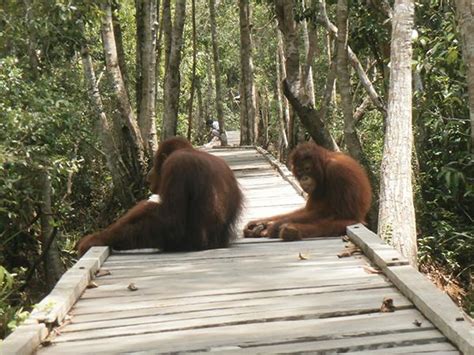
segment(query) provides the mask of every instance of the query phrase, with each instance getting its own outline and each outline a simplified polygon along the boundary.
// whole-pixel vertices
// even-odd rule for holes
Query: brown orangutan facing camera
[[[298,146],[290,156],[290,164],[294,175],[298,180],[302,188],[308,195],[306,206],[293,212],[249,222],[244,230],[244,237],[261,237],[280,238],[284,240],[297,240],[305,238],[340,235],[345,233],[346,227],[353,224],[363,222],[370,207],[371,201],[371,190],[369,181],[365,172],[358,162],[344,154],[329,151],[313,143],[305,143]]]
[[[92,246],[109,246],[117,250],[147,248],[158,248],[164,251],[190,251],[226,247],[235,235],[234,227],[242,207],[242,193],[232,172],[224,160],[202,151],[195,150],[186,139],[175,137],[162,142],[154,158],[154,165],[147,177],[154,198],[140,202],[115,222],[102,231],[84,237],[78,244],[78,251],[81,256]]]

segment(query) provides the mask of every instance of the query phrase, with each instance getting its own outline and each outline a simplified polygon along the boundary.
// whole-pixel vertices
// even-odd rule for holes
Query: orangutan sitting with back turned
[[[234,228],[242,207],[243,197],[235,176],[224,160],[206,152],[197,150],[184,138],[174,137],[162,142],[154,158],[153,165],[148,177],[153,198],[139,202],[124,215],[104,230],[85,236],[78,244],[78,251],[81,256],[92,246],[109,246],[118,250],[146,248],[158,248],[164,251],[188,251],[227,247],[230,241],[235,237]]]
[[[342,153],[329,151],[314,143],[302,143],[291,154],[289,160],[292,171],[302,188],[308,195],[306,206],[293,212],[249,222],[244,230],[244,237],[261,237],[280,238],[285,241],[298,240],[305,238],[343,235],[347,226],[358,223],[363,223],[371,203],[371,187],[365,171],[357,161]]]

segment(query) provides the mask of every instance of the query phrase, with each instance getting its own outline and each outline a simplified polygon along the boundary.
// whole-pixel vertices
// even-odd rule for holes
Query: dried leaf
[[[111,272],[109,270],[103,269],[101,269],[96,272],[96,277],[100,277],[104,276],[111,275]]]
[[[96,283],[97,282],[92,281],[87,285],[88,290],[89,289],[96,288],[100,286]]]
[[[308,260],[309,258],[309,256],[305,255],[300,252],[298,257],[299,257],[300,260]]]
[[[421,327],[422,323],[422,322],[417,319],[416,318],[413,322],[414,325],[418,327]]]
[[[380,310],[380,312],[394,312],[395,310],[393,299],[389,297],[385,297],[383,300]]]
[[[382,271],[373,267],[366,265],[364,266],[363,267],[364,271],[365,271],[370,274],[381,274],[382,272]]]
[[[361,250],[356,246],[351,243],[349,243],[338,255],[337,253],[338,258],[349,257],[355,254],[360,254],[361,252]]]
[[[134,283],[130,283],[127,288],[131,291],[137,291],[138,289]]]

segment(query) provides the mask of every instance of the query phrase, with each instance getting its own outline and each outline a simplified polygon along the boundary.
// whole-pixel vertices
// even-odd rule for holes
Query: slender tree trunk
[[[313,23],[309,23],[306,18],[302,23],[303,35],[305,51],[305,59],[302,70],[302,88],[304,96],[302,102],[311,106],[315,107],[315,94],[313,78],[313,69],[312,69],[317,47],[317,30]],[[305,0],[302,1],[305,11],[306,9]]]
[[[162,140],[177,135],[177,125],[179,105],[180,85],[180,72],[181,54],[183,39],[183,33],[185,20],[186,0],[176,0],[175,14],[171,34],[171,44],[168,63],[165,76],[164,103],[163,125],[162,134]]]
[[[114,36],[116,44],[117,51],[118,63],[122,76],[127,93],[130,98],[130,92],[129,81],[130,83],[125,57],[125,52],[123,42],[123,38],[121,26],[119,19],[117,18],[117,14],[120,10],[120,4],[119,0],[112,0],[112,16]]]
[[[193,125],[193,109],[194,97],[196,82],[196,75],[197,53],[197,45],[196,22],[196,15],[195,0],[192,0],[192,50],[193,54],[192,65],[192,74],[190,94],[188,114],[188,128],[187,137],[188,141],[191,141],[191,137]]]
[[[28,56],[30,64],[31,71],[35,78],[38,74],[40,63],[37,53],[36,42],[36,32],[33,25],[34,16],[33,11],[33,5],[32,0],[24,0],[26,20],[28,29],[28,42],[27,40],[28,48]]]
[[[413,139],[412,126],[412,75],[411,71],[412,51],[411,37],[414,19],[414,0],[395,0],[392,22],[391,57],[390,68],[390,83],[387,122],[381,170],[380,200],[378,232],[382,239],[390,241],[415,267],[417,263],[417,249],[415,216],[413,200],[412,177],[412,166],[411,168]]]
[[[116,98],[120,115],[123,121],[129,137],[129,142],[132,146],[132,151],[133,155],[130,159],[135,169],[134,174],[137,182],[137,186],[143,186],[143,180],[146,174],[146,166],[143,141],[129,99],[118,63],[117,51],[113,29],[112,12],[110,2],[109,1],[102,3],[102,9],[104,12],[101,31],[107,70],[111,78],[113,86],[113,91]]]
[[[65,272],[60,257],[60,251],[56,236],[57,236],[53,229],[54,222],[52,210],[52,205],[51,201],[52,197],[52,192],[51,179],[48,171],[45,170],[40,172],[41,178],[41,189],[42,193],[41,214],[40,221],[43,244],[43,248],[47,248],[45,255],[45,265],[46,281],[48,289],[52,289],[61,276]]]
[[[156,38],[158,26],[156,17],[157,13],[157,0],[136,0],[136,9],[137,14],[136,18],[137,26],[137,87],[138,123],[148,157],[151,160],[158,146],[158,142],[156,132],[156,114],[155,110],[156,102]]]
[[[350,46],[347,46],[348,54],[349,61],[357,73],[360,81],[367,92],[373,103],[385,116],[386,113],[386,108],[384,103],[381,97],[379,96],[361,64],[354,52],[352,50]],[[337,38],[338,31],[337,27],[329,20],[326,9],[326,5],[325,0],[319,0],[319,12],[320,16],[319,21],[323,23],[326,27],[328,31],[335,35]]]
[[[347,0],[338,0],[337,7],[337,15],[336,13],[338,31],[337,44],[337,74],[338,80],[337,85],[339,89],[344,119],[344,139],[349,153],[356,159],[360,161],[362,160],[362,148],[355,127],[355,122],[353,116],[353,100],[352,89],[350,79],[350,72],[348,60],[348,53],[347,49],[348,43],[348,5]]]
[[[283,141],[285,148],[285,155],[290,146],[289,144],[289,140],[290,130],[292,133],[293,128],[290,129],[290,121],[294,126],[294,120],[290,118],[290,110],[288,101],[283,93],[282,79],[286,77],[285,56],[284,52],[282,34],[281,36],[281,32],[278,28],[276,29],[277,35],[277,94],[279,98],[279,105],[281,105],[282,112],[282,116],[281,127],[283,135]]]
[[[283,147],[283,152],[280,152],[281,157],[282,156],[287,154],[288,146],[288,139],[287,135],[288,119],[289,112],[288,111],[288,106],[287,102],[284,110],[284,106],[286,99],[283,94],[281,84],[281,67],[282,65],[280,57],[279,48],[277,48],[276,57],[276,73],[277,81],[275,85],[275,95],[277,106],[279,119],[280,135]]]
[[[156,48],[156,85],[155,89],[156,97],[156,107],[163,107],[163,92],[162,79],[163,75],[162,70],[162,66],[163,40],[164,27],[163,14],[163,10],[160,17],[160,1],[158,0],[157,5],[157,17],[159,25],[159,31],[157,39]],[[161,116],[161,111],[156,113],[158,118]]]
[[[256,102],[255,91],[253,77],[252,44],[250,19],[251,19],[249,0],[239,0],[240,37],[241,77],[241,98],[240,102],[241,112],[241,145],[249,145],[255,143]]]
[[[456,10],[462,42],[462,49],[465,65],[466,63],[466,70],[468,90],[470,115],[471,131],[471,151],[474,151],[474,36],[473,38],[474,30],[474,3],[470,0],[456,0]]]
[[[132,191],[129,188],[127,178],[127,171],[115,144],[115,140],[108,122],[103,105],[96,78],[92,60],[87,47],[84,44],[81,48],[82,63],[86,82],[87,83],[89,99],[91,103],[98,120],[98,131],[104,151],[107,165],[110,172],[115,189],[120,201],[124,207],[131,205],[134,200]]]
[[[279,28],[283,36],[286,68],[286,76],[283,87],[285,95],[300,119],[303,126],[317,143],[331,150],[338,150],[337,145],[331,135],[315,108],[306,100],[301,99],[301,91],[300,68],[298,43],[297,28],[294,13],[294,0],[275,0],[275,6],[278,23]],[[291,122],[288,136],[291,148],[295,136],[291,130]]]
[[[221,145],[226,146],[227,144],[227,137],[225,131],[225,125],[223,108],[223,104],[221,82],[220,63],[219,58],[218,37],[217,32],[216,17],[215,0],[209,0],[210,18],[210,23],[212,43],[213,55],[215,84],[216,98],[216,108],[217,118],[219,125],[221,140]]]

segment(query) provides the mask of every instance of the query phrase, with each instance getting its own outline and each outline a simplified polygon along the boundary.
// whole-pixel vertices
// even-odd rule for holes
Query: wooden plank
[[[75,303],[91,280],[93,274],[100,266],[102,262],[106,259],[109,254],[109,247],[93,247],[84,255],[83,260],[79,260],[74,266],[67,271],[63,275],[49,295],[44,298],[35,308],[29,317],[36,320],[40,323],[46,323],[51,324],[61,322],[71,307]]]
[[[374,350],[380,354],[384,353],[391,348],[403,346],[406,350],[407,346],[412,349],[423,350],[426,355],[426,350],[430,351],[430,355],[434,349],[441,349],[451,351],[458,354],[455,348],[449,344],[446,345],[444,336],[437,330],[419,330],[407,332],[387,334],[382,334],[362,336],[357,335],[352,337],[335,339],[335,337],[329,339],[322,337],[316,341],[312,340],[308,341],[297,341],[282,344],[252,347],[244,347],[231,352],[240,353],[269,353],[273,354],[292,353],[336,353],[357,352],[361,351],[365,353],[369,350]]]
[[[26,355],[31,354],[39,347],[41,343],[48,335],[48,331],[45,324],[25,324],[20,326],[2,342],[0,342],[0,353],[5,354]]]
[[[404,332],[423,329],[432,329],[430,325],[418,327],[412,324],[414,318],[420,317],[419,313],[413,310],[390,313],[376,313],[353,316],[343,316],[335,318],[291,320],[283,320],[271,322],[266,322],[264,318],[258,322],[202,328],[180,329],[164,332],[158,332],[151,331],[140,334],[108,338],[88,339],[61,343],[39,350],[37,354],[62,354],[73,351],[75,354],[90,353],[92,348],[95,353],[106,352],[110,353],[148,351],[173,352],[188,351],[208,351],[212,349],[222,349],[229,347],[248,348],[278,342],[284,343],[300,339],[317,339],[323,337],[330,339],[339,339],[348,337],[364,336],[368,333],[375,335],[384,334],[388,337],[394,333]]]
[[[384,348],[383,353],[386,354],[410,354],[412,355],[417,354],[432,355],[430,354],[439,355],[448,355],[461,354],[453,345],[445,341],[441,343],[438,342],[426,344],[420,344],[408,346],[399,346],[391,348]],[[360,353],[367,354],[380,354],[380,350],[365,350],[353,352],[360,355]]]
[[[61,322],[85,289],[94,274],[100,267],[109,254],[109,247],[93,247],[79,261],[62,276],[54,288],[34,309],[29,317],[22,326],[18,327],[13,333],[8,336],[2,344],[2,353],[7,354],[31,354],[48,335],[50,326]]]
[[[380,248],[384,251],[380,244],[383,243],[379,238],[377,242],[373,242],[377,236],[361,225],[348,227],[348,235],[359,247],[365,251],[367,250],[367,255],[371,255],[374,262],[387,276],[415,305],[429,320],[435,324],[446,337],[459,347],[462,352],[466,354],[474,354],[474,328],[464,319],[463,315],[458,308],[447,295],[437,288],[427,279],[413,267],[409,265],[393,266],[386,261],[387,257],[386,253],[380,253]]]
[[[105,320],[108,312],[100,312],[101,318],[89,318],[89,322],[84,322],[84,316],[90,315],[96,317],[97,313],[93,312],[72,317],[72,324],[62,330],[62,337],[55,340],[59,342],[88,338],[103,337],[134,334],[151,331],[158,332],[176,329],[200,327],[212,327],[238,323],[269,322],[285,319],[291,320],[325,318],[354,314],[364,314],[378,312],[383,294],[396,296],[399,306],[399,310],[411,307],[409,302],[395,293],[388,290],[369,289],[357,291],[354,299],[350,295],[339,292],[321,295],[317,294],[297,295],[242,300],[238,299],[226,302],[213,302],[189,304],[169,305],[164,304],[154,308],[135,308],[138,314],[131,312],[131,308],[126,308],[119,311],[120,318]],[[144,313],[144,309],[148,309],[148,314]],[[335,296],[335,300],[327,299]],[[314,298],[314,303],[310,300]],[[84,332],[89,330],[89,334]]]

